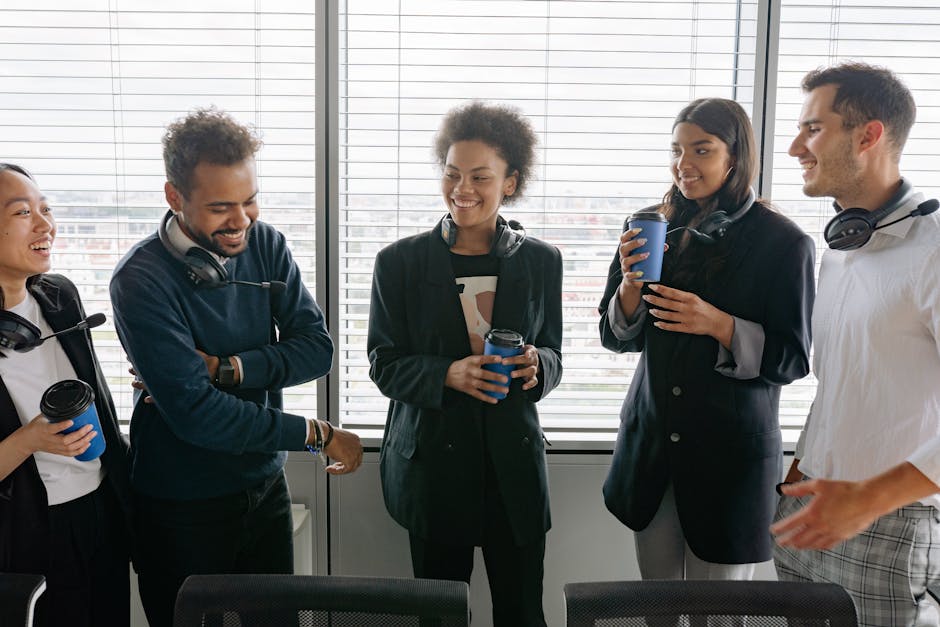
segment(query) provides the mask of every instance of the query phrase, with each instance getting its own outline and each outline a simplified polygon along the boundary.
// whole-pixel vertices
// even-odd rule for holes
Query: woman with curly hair
[[[368,340],[371,378],[390,402],[381,457],[381,474],[385,501],[392,518],[408,529],[415,577],[470,581],[475,547],[482,547],[492,597],[494,626],[543,626],[542,589],[545,536],[550,524],[544,442],[535,404],[560,382],[562,325],[561,304],[562,262],[558,249],[526,235],[519,224],[500,216],[501,207],[519,200],[533,169],[536,136],[527,120],[514,109],[475,102],[448,112],[435,140],[435,155],[442,172],[441,191],[447,214],[430,230],[395,242],[377,254],[374,270]],[[520,356],[484,355],[484,335],[499,328],[515,331],[525,338]],[[483,367],[498,363],[511,368],[509,378]]]

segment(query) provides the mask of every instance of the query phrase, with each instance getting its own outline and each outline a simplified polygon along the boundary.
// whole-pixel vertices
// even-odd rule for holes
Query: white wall
[[[406,577],[412,576],[407,533],[388,516],[382,499],[378,466],[378,453],[367,453],[361,468],[355,474],[331,478],[328,489],[321,466],[310,455],[292,453],[288,461],[287,472],[293,501],[310,507],[313,518],[312,562],[318,574]],[[545,565],[544,604],[548,627],[561,627],[565,624],[563,586],[567,582],[639,579],[631,532],[605,510],[600,490],[610,461],[610,454],[580,454],[549,454],[549,481],[552,507],[553,529],[548,533]],[[478,550],[471,588],[471,603],[474,627],[491,627],[490,600],[482,557]],[[132,627],[145,627],[146,623],[137,597],[136,580],[133,584]],[[770,562],[758,566],[757,579],[776,579]],[[329,493],[331,523],[327,525],[326,493]],[[328,538],[333,550],[328,557],[326,549]],[[789,457],[783,466],[789,467]]]

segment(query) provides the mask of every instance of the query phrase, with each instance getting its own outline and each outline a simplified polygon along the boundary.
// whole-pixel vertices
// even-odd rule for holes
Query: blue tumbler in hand
[[[491,329],[484,337],[484,355],[498,355],[502,357],[510,357],[522,354],[524,343],[522,335],[512,330],[500,329]],[[484,364],[483,368],[506,376],[508,380],[506,387],[511,383],[511,372],[517,367],[513,365],[496,364]],[[484,393],[497,399],[504,399],[507,394],[500,392],[484,391]]]
[[[79,380],[62,380],[49,387],[43,394],[40,404],[40,411],[52,424],[72,419],[74,425],[61,433],[70,433],[88,424],[92,424],[92,429],[96,434],[86,451],[74,458],[80,461],[90,461],[99,457],[104,451],[106,446],[100,423],[94,402],[95,398],[94,392],[88,384]]]
[[[635,264],[631,268],[632,272],[643,271],[643,276],[636,280],[642,282],[659,282],[661,274],[665,240],[668,223],[667,218],[661,213],[653,211],[635,212],[628,221],[628,229],[641,228],[641,232],[636,238],[646,238],[646,243],[632,252],[632,254],[649,253],[649,257]]]

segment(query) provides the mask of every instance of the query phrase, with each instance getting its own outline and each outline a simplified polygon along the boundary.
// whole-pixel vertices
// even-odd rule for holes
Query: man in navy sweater
[[[151,627],[171,627],[176,592],[186,576],[196,573],[292,573],[290,498],[283,470],[287,450],[303,450],[307,444],[323,450],[335,461],[326,471],[343,475],[361,464],[362,449],[357,436],[322,421],[283,412],[281,390],[325,375],[331,367],[333,346],[320,309],[304,285],[281,232],[259,221],[258,188],[254,155],[262,143],[252,132],[218,110],[199,110],[169,126],[163,140],[168,211],[157,232],[135,245],[116,267],[110,286],[117,333],[149,398],[139,391],[131,421],[131,475],[135,498],[140,555],[137,563],[141,597]]]

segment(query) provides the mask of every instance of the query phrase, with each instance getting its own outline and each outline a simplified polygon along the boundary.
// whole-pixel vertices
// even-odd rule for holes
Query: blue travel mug
[[[502,357],[510,357],[520,355],[523,351],[524,342],[522,335],[512,330],[500,329],[492,329],[484,335],[484,355],[498,355]],[[482,368],[505,375],[508,379],[506,387],[512,382],[511,375],[516,366],[497,363],[495,364],[484,364]],[[507,394],[499,392],[484,391],[484,393],[497,399],[504,399]]]
[[[636,212],[631,216],[628,222],[628,229],[641,228],[641,232],[637,237],[647,239],[646,243],[632,252],[632,254],[649,253],[648,258],[633,265],[631,271],[641,271],[645,274],[636,281],[645,282],[658,282],[661,277],[663,254],[668,221],[662,213],[650,211]]]
[[[92,429],[96,434],[87,450],[74,458],[80,461],[90,461],[99,457],[104,451],[106,446],[99,419],[94,402],[95,398],[94,392],[88,384],[79,380],[62,380],[49,387],[43,394],[40,404],[40,411],[52,424],[68,420],[73,420],[73,426],[60,433],[70,433],[88,424],[92,424]]]

